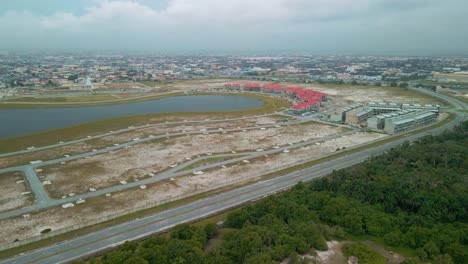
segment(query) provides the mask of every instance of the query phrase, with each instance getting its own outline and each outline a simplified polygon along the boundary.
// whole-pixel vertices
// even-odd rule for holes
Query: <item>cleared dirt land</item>
[[[144,144],[140,144],[103,155],[99,155],[66,163],[44,167],[40,175],[42,180],[50,180],[52,184],[47,186],[47,189],[53,197],[59,197],[73,193],[85,193],[91,188],[97,189],[119,184],[120,181],[132,181],[146,177],[150,173],[155,173],[167,169],[170,165],[182,162],[189,158],[208,153],[227,153],[233,151],[237,152],[250,150],[270,148],[279,145],[298,142],[341,132],[343,128],[314,123],[270,128],[263,130],[250,130],[223,134],[221,131],[217,133],[176,137]]]
[[[299,162],[316,158],[334,152],[337,147],[350,146],[382,137],[382,134],[364,133],[357,133],[352,135],[346,136],[317,145],[312,145],[301,148],[291,149],[291,153],[282,153],[251,160],[247,163],[242,162],[214,170],[205,172],[204,174],[195,176],[191,175],[179,177],[172,181],[166,180],[150,185],[144,190],[135,188],[113,194],[109,197],[101,196],[89,199],[84,203],[68,209],[57,207],[33,213],[27,218],[19,217],[1,220],[2,230],[5,235],[0,238],[0,244],[37,235],[43,230],[49,228],[56,230],[99,219],[115,214],[127,212],[136,208],[167,201],[172,198],[178,198],[203,192],[211,188],[228,185],[232,182],[244,182],[260,178],[260,174],[265,174],[276,169]]]
[[[194,124],[166,125],[162,124],[159,126],[134,130],[87,141],[54,148],[46,150],[32,152],[30,153],[0,158],[0,168],[10,167],[29,163],[30,161],[39,160],[48,160],[60,157],[66,154],[71,155],[90,151],[93,149],[97,149],[107,147],[114,144],[118,144],[130,141],[135,138],[143,138],[152,135],[159,135],[169,133],[187,131],[199,131],[203,129],[233,128],[263,125],[276,123],[284,119],[284,116],[274,115],[269,116],[247,119],[230,121],[212,122],[199,118],[196,119],[207,123],[199,124]],[[150,120],[150,124],[155,124],[159,123],[158,120]],[[184,121],[184,119],[179,121]]]
[[[314,84],[292,83],[279,83],[285,86],[291,86],[307,88],[326,93],[332,96],[337,96],[348,101],[364,103],[369,102],[384,102],[407,103],[430,104],[443,104],[443,103],[429,96],[408,89],[397,87],[362,86],[358,85],[328,85]],[[200,87],[203,89],[222,88],[224,83],[237,82],[241,84],[252,81],[236,81],[220,79],[211,80],[183,81],[168,85],[181,90],[191,89],[195,87]],[[258,82],[262,85],[269,82]]]
[[[10,210],[32,204],[32,194],[23,194],[23,192],[29,192],[28,188],[24,180],[24,175],[20,172],[10,172],[6,173],[0,174],[0,189],[1,187],[0,196],[0,210],[1,212]]]

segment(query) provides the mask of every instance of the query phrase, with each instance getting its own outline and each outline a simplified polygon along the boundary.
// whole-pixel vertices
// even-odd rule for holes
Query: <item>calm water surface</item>
[[[98,106],[93,106],[54,108],[28,108],[0,109],[0,138],[4,138],[16,136],[52,129],[60,128],[68,126],[101,119],[161,112],[189,112],[242,110],[253,108],[263,105],[263,101],[254,98],[243,96],[217,95],[193,95],[191,96],[181,96],[134,103],[110,105]]]

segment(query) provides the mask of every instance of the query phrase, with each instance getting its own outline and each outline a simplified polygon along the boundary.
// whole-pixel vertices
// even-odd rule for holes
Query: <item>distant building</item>
[[[435,121],[437,117],[437,113],[430,111],[422,111],[405,115],[390,118],[385,120],[385,126],[384,131],[390,134],[394,134],[412,129],[417,127],[426,125],[431,123]]]
[[[84,89],[91,90],[95,89],[94,88],[94,86],[93,85],[90,77],[87,77],[85,82]]]

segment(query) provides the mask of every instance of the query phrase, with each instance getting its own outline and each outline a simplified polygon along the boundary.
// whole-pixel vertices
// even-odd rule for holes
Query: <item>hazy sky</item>
[[[0,0],[0,49],[37,49],[134,50],[159,52],[178,51],[300,51],[316,53],[403,54],[455,54],[468,55],[468,0],[10,0]]]

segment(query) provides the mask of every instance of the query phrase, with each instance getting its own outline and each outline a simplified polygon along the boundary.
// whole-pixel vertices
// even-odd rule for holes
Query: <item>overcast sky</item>
[[[124,50],[162,52],[233,51],[280,51],[337,54],[412,54],[416,55],[435,54],[468,55],[468,0],[72,0],[0,0],[0,49],[35,50],[39,49],[92,50]]]

